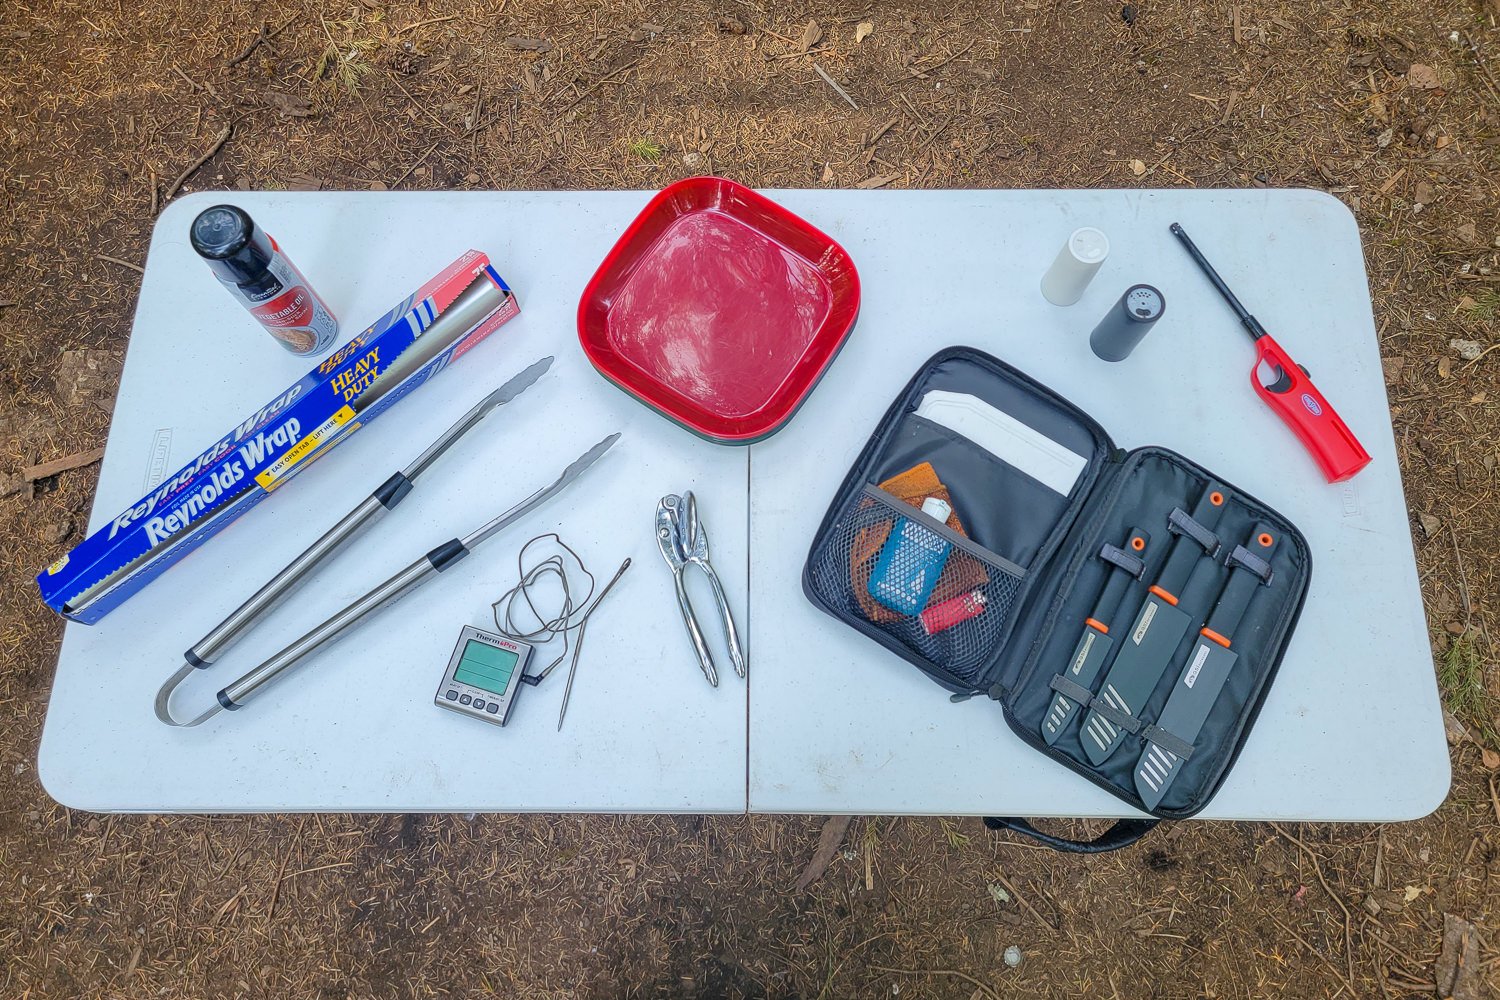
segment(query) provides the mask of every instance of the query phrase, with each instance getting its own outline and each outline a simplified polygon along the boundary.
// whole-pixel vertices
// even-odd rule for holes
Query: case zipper
[[[964,702],[980,695],[985,695],[992,700],[1002,701],[1008,691],[998,682],[991,685],[986,689],[976,689],[966,692],[956,693],[950,696],[950,702],[955,704]]]

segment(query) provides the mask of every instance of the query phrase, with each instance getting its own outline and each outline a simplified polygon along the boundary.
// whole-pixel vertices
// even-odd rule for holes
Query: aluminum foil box
[[[37,575],[41,596],[47,605],[72,620],[92,625],[251,507],[307,469],[319,458],[519,313],[517,300],[482,252],[469,250],[304,376],[224,433],[210,446]],[[432,341],[422,339],[459,295],[481,276],[505,294],[496,308],[466,330],[452,330],[453,338],[417,367],[410,367],[410,358],[434,351]],[[391,369],[409,351],[408,363]],[[396,382],[380,378],[389,371]]]

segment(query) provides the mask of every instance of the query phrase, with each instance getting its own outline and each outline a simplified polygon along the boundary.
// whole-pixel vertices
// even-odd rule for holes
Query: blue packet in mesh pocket
[[[867,588],[869,595],[885,607],[906,615],[917,616],[925,607],[942,573],[952,549],[951,543],[932,531],[908,518],[901,518],[894,527],[871,573]],[[922,504],[922,512],[940,522],[945,522],[951,510],[951,506],[939,498],[929,496]]]

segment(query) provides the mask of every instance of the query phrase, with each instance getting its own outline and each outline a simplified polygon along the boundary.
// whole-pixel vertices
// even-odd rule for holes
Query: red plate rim
[[[859,274],[849,253],[827,234],[766,196],[728,178],[706,175],[682,179],[660,190],[630,223],[605,256],[583,291],[577,311],[578,337],[587,358],[600,374],[632,397],[697,434],[713,441],[744,444],[770,437],[790,419],[812,391],[849,336],[858,314],[861,295]],[[601,286],[608,282],[622,283],[644,252],[629,254],[632,243],[668,202],[688,191],[706,187],[729,191],[767,216],[782,221],[825,248],[820,260],[832,255],[840,264],[839,276],[830,276],[824,263],[793,250],[819,272],[831,290],[830,317],[815,333],[807,349],[788,371],[787,383],[756,413],[743,417],[726,418],[632,367],[627,368],[604,342],[602,324],[590,321],[590,313],[604,307],[598,300]],[[751,221],[737,214],[735,219],[765,233]],[[765,238],[790,249],[767,233]]]

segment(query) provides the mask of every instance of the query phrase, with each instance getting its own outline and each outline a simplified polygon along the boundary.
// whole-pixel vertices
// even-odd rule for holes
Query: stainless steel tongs
[[[697,654],[701,669],[711,685],[718,686],[718,672],[686,589],[684,577],[688,565],[696,565],[702,569],[709,580],[725,636],[731,662],[738,677],[746,678],[746,665],[740,641],[722,584],[709,559],[708,538],[698,517],[695,496],[689,491],[681,496],[670,494],[661,499],[656,510],[655,530],[658,547],[673,574],[677,599],[687,632]]]

